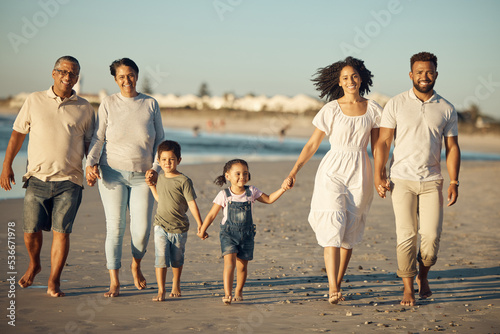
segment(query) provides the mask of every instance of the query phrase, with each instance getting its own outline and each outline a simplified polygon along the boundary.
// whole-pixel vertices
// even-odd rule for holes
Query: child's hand
[[[203,232],[203,233],[200,231],[198,231],[197,236],[201,238],[203,240],[207,239],[209,236],[207,232]]]
[[[157,172],[155,170],[149,169],[151,170],[147,170],[145,174],[145,180],[148,186],[152,186],[156,185],[157,180],[158,176]]]
[[[293,178],[289,176],[283,182],[281,186],[281,188],[285,191],[291,189],[294,185],[294,180]]]

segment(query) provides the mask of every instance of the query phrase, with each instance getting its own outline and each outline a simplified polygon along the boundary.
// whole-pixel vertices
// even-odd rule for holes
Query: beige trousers
[[[443,197],[442,193],[443,185],[443,180],[429,181],[425,182],[396,179],[391,179],[391,184],[393,208],[395,216],[397,239],[397,256],[398,266],[397,275],[400,277],[413,277],[417,275],[417,260],[422,262],[424,266],[431,266],[436,264],[443,221]],[[417,256],[417,238],[420,234],[420,249]]]

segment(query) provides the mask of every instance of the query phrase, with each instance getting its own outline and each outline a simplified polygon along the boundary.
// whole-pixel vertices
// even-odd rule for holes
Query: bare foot
[[[243,298],[242,291],[238,291],[238,289],[235,290],[235,295],[232,300],[235,301],[243,301]]]
[[[425,299],[431,296],[432,296],[432,292],[429,286],[429,283],[427,279],[421,279],[421,278],[417,276],[416,279],[419,289],[419,295],[421,299]]]
[[[52,297],[63,297],[66,295],[60,289],[60,284],[58,283],[50,283],[49,281],[47,292],[47,294],[51,296]]]
[[[165,291],[160,291],[159,289],[157,297],[152,298],[153,301],[159,301],[157,302],[165,301]]]
[[[230,295],[228,296],[226,296],[222,298],[223,303],[226,305],[230,305],[232,300],[232,296]]]
[[[24,288],[28,287],[32,285],[35,277],[41,270],[41,266],[37,266],[34,268],[28,268],[28,269],[18,282],[19,286],[23,288]]]
[[[133,275],[134,283],[137,289],[141,290],[145,289],[147,285],[146,280],[143,275],[140,269],[140,265],[134,262],[133,262],[131,266],[131,270]]]
[[[329,296],[329,303],[333,305],[338,303],[340,301],[340,297],[342,297],[341,293],[339,292],[331,292]]]
[[[400,303],[400,304],[404,306],[413,306],[416,304],[415,301],[415,296],[414,291],[412,288],[411,291],[406,291],[405,289],[403,298]]]
[[[178,281],[174,279],[172,283],[171,294],[170,292],[169,297],[178,298],[182,296],[181,293],[180,285],[180,281]]]
[[[120,285],[112,284],[111,284],[108,292],[104,293],[104,297],[118,297],[119,295]]]

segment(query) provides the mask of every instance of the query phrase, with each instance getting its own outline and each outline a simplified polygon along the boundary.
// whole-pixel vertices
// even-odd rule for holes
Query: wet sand
[[[490,333],[499,331],[500,251],[497,238],[497,228],[500,217],[497,176],[500,169],[499,162],[465,162],[462,167],[459,203],[446,209],[439,261],[430,273],[430,282],[434,295],[428,300],[419,300],[416,307],[403,307],[399,305],[403,285],[396,276],[395,239],[394,223],[390,199],[374,199],[363,242],[355,249],[342,287],[347,300],[336,306],[329,305],[325,296],[328,290],[322,252],[307,221],[313,178],[319,161],[313,161],[300,172],[296,187],[272,205],[256,204],[254,215],[258,229],[254,260],[249,263],[249,274],[244,295],[246,300],[227,306],[222,305],[222,263],[216,222],[209,230],[210,238],[204,241],[197,239],[194,228],[190,230],[182,279],[182,298],[170,298],[160,303],[150,301],[157,293],[154,271],[154,246],[152,237],[143,264],[143,271],[148,283],[148,289],[139,292],[134,286],[130,269],[130,238],[127,230],[124,244],[121,295],[116,298],[103,298],[108,286],[108,273],[105,267],[104,243],[105,235],[104,214],[97,190],[87,186],[71,239],[71,249],[63,275],[62,289],[67,295],[63,298],[51,298],[45,294],[50,265],[51,234],[46,232],[42,254],[42,271],[36,278],[33,286],[25,289],[10,285],[6,278],[13,276],[17,282],[27,268],[28,260],[22,237],[22,199],[0,201],[2,224],[0,262],[4,264],[0,288],[4,316],[0,326],[2,333],[101,333],[121,330],[156,333],[163,332],[182,333],[345,332],[361,333],[385,329],[396,333],[440,330],[452,333]],[[210,182],[223,166],[219,164],[187,165],[178,168],[192,178],[199,197],[197,201],[203,216],[207,213],[219,188]],[[291,167],[291,162],[254,162],[250,166],[254,185],[268,193],[276,189]],[[15,275],[8,275],[6,242],[8,222],[14,222],[16,238]],[[15,300],[16,328],[8,326],[8,302]],[[167,292],[170,287],[171,271],[167,275]],[[12,286],[15,296],[9,299],[9,290]]]

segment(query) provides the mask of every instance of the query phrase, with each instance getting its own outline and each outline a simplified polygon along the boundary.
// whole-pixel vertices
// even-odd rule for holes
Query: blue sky
[[[429,51],[437,54],[439,75],[435,90],[459,108],[466,107],[472,102],[476,102],[484,113],[500,118],[500,67],[498,63],[500,52],[500,1],[480,1],[445,0],[437,1],[395,0],[345,1],[321,0],[181,0],[146,1],[46,0],[36,1],[13,0],[0,3],[0,98],[24,91],[28,92],[47,89],[52,82],[51,71],[54,61],[60,56],[68,54],[77,57],[81,64],[82,89],[84,93],[96,93],[103,88],[112,93],[119,91],[107,68],[114,59],[125,57],[132,58],[140,67],[139,89],[143,78],[148,76],[155,93],[196,94],[204,81],[215,96],[229,91],[241,96],[249,93],[270,95],[281,94],[291,96],[302,93],[317,96],[310,79],[317,69],[350,55],[363,59],[374,75],[373,91],[392,96],[412,87],[408,76],[410,55],[420,51]]]

